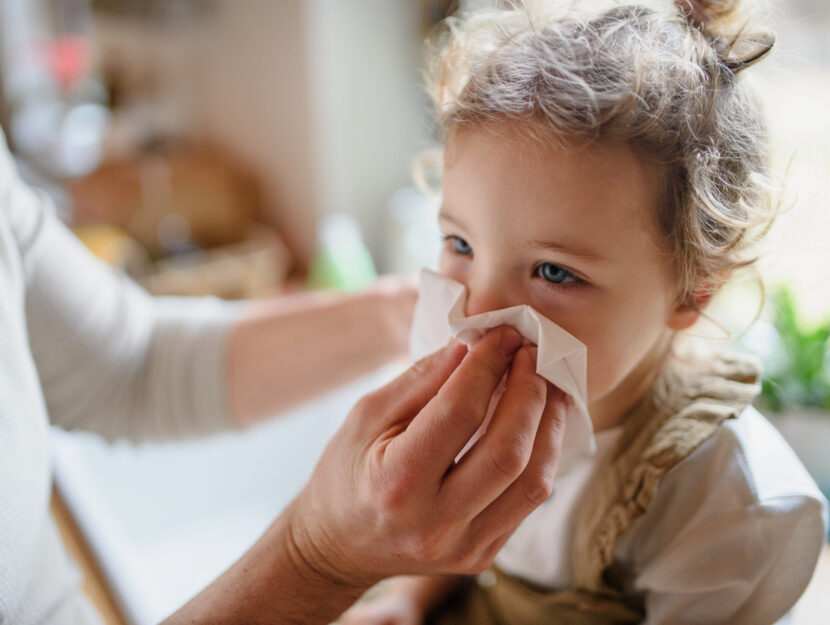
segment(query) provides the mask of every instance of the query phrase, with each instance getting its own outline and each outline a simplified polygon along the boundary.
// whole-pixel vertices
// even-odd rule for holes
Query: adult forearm
[[[257,303],[239,324],[231,336],[228,357],[228,398],[231,414],[238,423],[249,423],[289,408],[347,382],[405,354],[409,323],[415,298],[414,289],[407,285],[387,284],[363,293],[355,294],[307,293]]]

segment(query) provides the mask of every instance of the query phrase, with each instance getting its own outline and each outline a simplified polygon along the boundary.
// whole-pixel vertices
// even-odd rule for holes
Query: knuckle
[[[533,406],[542,407],[545,405],[547,397],[547,393],[545,381],[538,376],[534,375],[529,380],[525,393],[528,404]]]
[[[473,556],[468,550],[458,550],[449,556],[446,566],[447,566],[449,571],[455,574],[466,575],[472,562]]]
[[[411,383],[425,378],[432,379],[443,372],[444,377],[450,374],[446,367],[449,363],[447,358],[448,350],[452,351],[455,349],[448,345],[428,355],[423,357],[411,365],[401,377],[403,382],[402,386],[406,387]]]
[[[547,392],[545,386],[539,378],[531,380],[527,385],[527,388],[523,389],[522,388],[525,400],[526,410],[533,410],[537,411],[537,415],[540,415],[545,406],[545,402],[547,398]]]
[[[411,490],[404,479],[387,485],[379,489],[377,497],[384,515],[394,518],[404,509],[411,496]]]
[[[440,417],[441,421],[447,423],[449,427],[459,431],[468,431],[477,424],[476,417],[469,409],[469,404],[461,399],[467,398],[461,398],[437,403],[436,407],[440,412]]]
[[[495,355],[491,355],[483,360],[483,382],[494,383],[499,381],[504,374],[507,366],[507,359],[503,356]]]
[[[564,428],[559,428],[554,425],[551,429],[548,435],[544,439],[540,441],[541,446],[540,453],[550,458],[558,458],[561,452],[564,435]],[[553,466],[547,470],[555,471],[555,461],[551,460],[550,462]]]
[[[513,479],[519,475],[525,467],[527,461],[526,455],[518,444],[514,443],[511,444],[501,443],[494,448],[490,453],[490,463],[495,472],[505,477]]]
[[[441,532],[430,530],[417,532],[409,538],[404,549],[411,559],[422,564],[433,564],[441,561],[443,554],[443,538]]]
[[[385,408],[385,402],[379,391],[374,391],[364,396],[357,401],[352,412],[362,419],[369,419],[376,418]]]
[[[415,379],[428,375],[433,370],[433,361],[437,354],[432,354],[423,358],[422,358],[413,364],[408,371],[408,377]]]
[[[562,438],[564,437],[567,415],[567,406],[561,405],[557,405],[555,412],[555,417],[553,421],[552,427],[554,439],[559,447],[561,446]]]
[[[547,400],[547,381],[536,373],[535,366],[531,361],[529,356],[523,356],[524,351],[520,351],[517,361],[511,369],[508,379],[508,383],[519,387],[525,401],[529,404],[539,404],[544,405]]]
[[[553,488],[553,478],[546,475],[541,475],[527,482],[522,488],[524,498],[528,504],[535,508],[545,502],[551,495]]]

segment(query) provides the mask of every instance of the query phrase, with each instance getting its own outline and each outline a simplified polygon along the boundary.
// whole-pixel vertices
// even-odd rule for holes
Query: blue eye
[[[534,274],[553,284],[562,284],[579,282],[580,280],[572,273],[558,266],[551,263],[543,263],[535,267]]]
[[[463,239],[453,235],[446,237],[451,243],[454,253],[461,255],[472,255],[473,251],[471,246]]]

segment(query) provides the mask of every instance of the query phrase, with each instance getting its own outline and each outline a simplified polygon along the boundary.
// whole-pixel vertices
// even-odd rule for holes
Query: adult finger
[[[427,405],[461,362],[467,352],[466,346],[453,339],[447,346],[423,358],[383,387],[367,395],[362,399],[357,412],[373,425],[373,430],[380,431],[387,430],[393,424],[399,423],[405,425]]]
[[[471,520],[487,507],[521,475],[530,460],[539,424],[545,408],[546,392],[546,381],[536,374],[536,346],[527,346],[518,351],[507,379],[505,391],[499,401],[487,430],[482,437],[448,475],[442,487],[442,496],[450,507],[457,508],[460,514],[465,514]]]
[[[547,388],[549,398],[546,404],[536,434],[530,459],[522,474],[470,524],[469,537],[473,544],[481,545],[493,543],[506,533],[510,534],[531,512],[548,499],[552,491],[556,469],[561,451],[567,412],[567,399],[563,392],[548,383]]]
[[[390,443],[389,451],[400,455],[400,460],[413,475],[441,477],[453,463],[455,458],[479,427],[486,416],[491,397],[502,379],[522,341],[521,335],[514,329],[505,326],[489,331],[475,344],[436,395],[412,421],[406,431]]]

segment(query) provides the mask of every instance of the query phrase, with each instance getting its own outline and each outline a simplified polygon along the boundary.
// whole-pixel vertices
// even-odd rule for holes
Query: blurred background
[[[234,300],[305,288],[362,288],[380,272],[410,273],[435,263],[440,245],[435,218],[439,201],[412,188],[412,160],[438,142],[420,75],[426,34],[459,4],[449,0],[0,0],[0,122],[25,178],[50,192],[62,217],[93,252],[158,294],[212,294]],[[830,5],[824,0],[778,0],[771,5],[779,42],[772,58],[751,71],[767,107],[776,167],[783,181],[782,213],[763,249],[760,269],[766,293],[748,276],[723,293],[710,315],[695,331],[714,341],[729,336],[764,359],[767,373],[759,404],[793,445],[826,494],[830,494],[830,26]],[[204,504],[216,495],[216,485],[181,496],[182,485],[203,478],[230,447],[250,459],[252,447],[237,436],[187,447],[105,448],[94,440],[56,434],[58,483],[77,495],[76,511],[92,505],[113,524],[84,529],[85,535],[111,536],[98,551],[114,551],[113,539],[163,590],[133,574],[128,583],[160,598],[153,612],[126,617],[128,622],[147,622],[173,608],[236,556],[304,478],[319,450],[314,442],[296,466],[295,481],[266,508],[256,508],[263,492],[251,486],[244,502],[229,477],[224,504]],[[214,555],[196,558],[201,577],[172,563],[194,558],[201,544],[185,537],[204,518],[217,519],[209,537],[219,544]],[[812,590],[800,606],[798,623],[826,622],[829,600]],[[264,485],[263,469],[275,454],[267,444],[260,450],[262,467],[237,478]],[[287,433],[269,424],[249,435],[259,441],[286,438]],[[830,561],[825,557],[814,587],[830,588]],[[169,498],[154,517],[146,509],[167,486]],[[295,436],[312,436],[297,419],[286,419]],[[461,8],[491,4],[486,0],[467,0]],[[131,601],[115,591],[122,613]],[[357,395],[359,389],[349,389],[339,405]],[[171,544],[193,547],[172,554]],[[284,471],[285,457],[272,468]]]
[[[66,220],[95,252],[128,271],[154,292],[216,293],[227,297],[258,296],[291,280],[304,281],[315,271],[322,247],[350,247],[353,281],[373,271],[412,270],[388,236],[400,236],[402,204],[408,199],[394,194],[411,183],[411,159],[431,142],[427,103],[420,85],[421,44],[428,30],[446,14],[449,2],[286,0],[275,2],[207,0],[2,0],[0,17],[1,123],[28,179],[50,190]],[[244,278],[218,259],[246,262]]]

